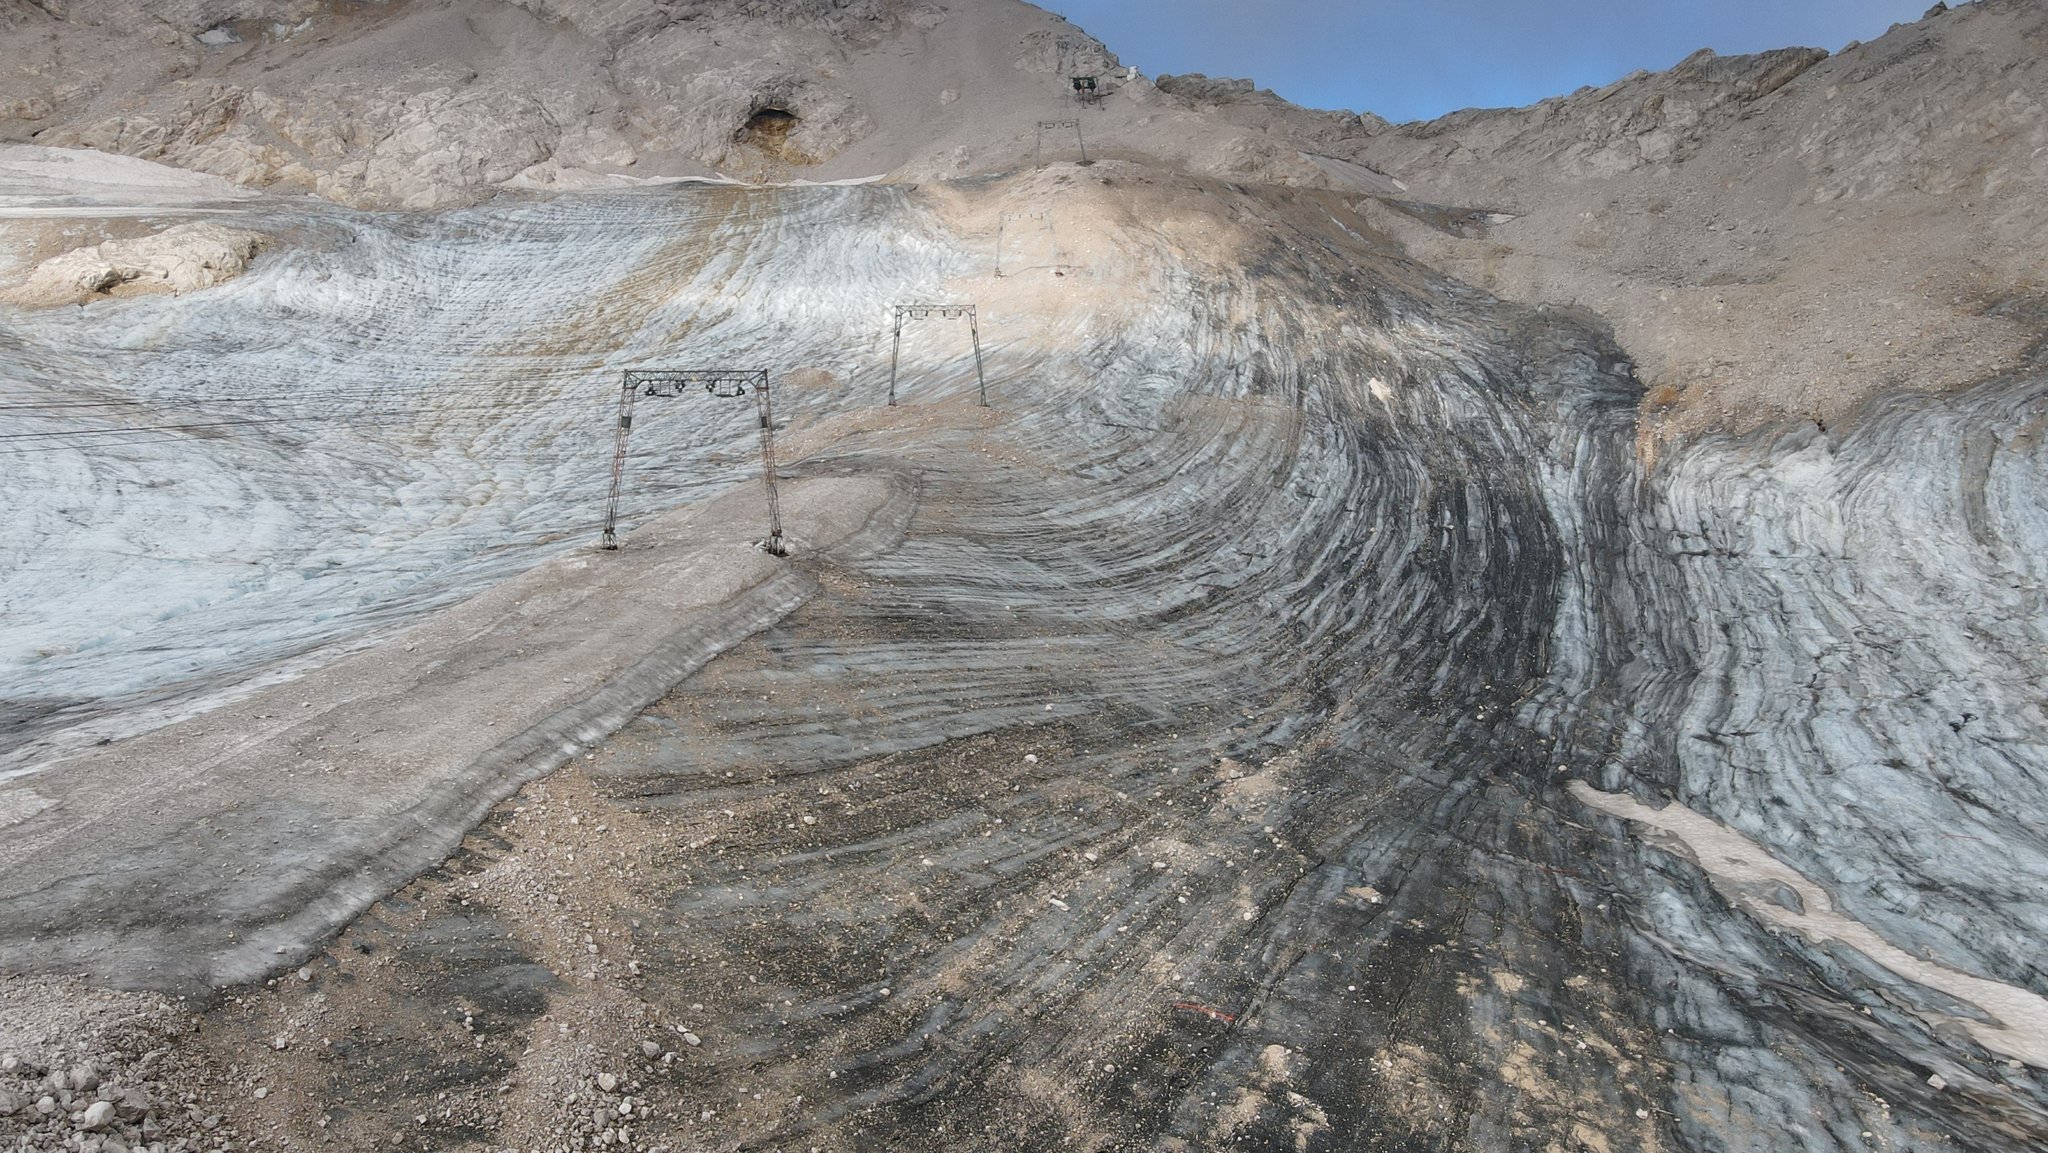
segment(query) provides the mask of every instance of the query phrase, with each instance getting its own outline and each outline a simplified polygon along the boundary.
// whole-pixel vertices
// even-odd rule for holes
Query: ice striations
[[[872,327],[876,304],[938,279],[958,256],[864,226],[843,211],[851,193],[822,192],[772,220],[787,246],[734,243],[762,228],[761,204],[747,193],[700,190],[688,194],[414,218],[361,216],[317,208],[225,218],[293,241],[241,279],[184,300],[106,301],[78,309],[18,313],[5,365],[24,398],[66,397],[72,405],[13,418],[4,444],[15,476],[0,544],[16,577],[5,584],[0,697],[11,702],[7,750],[47,724],[75,722],[74,705],[214,679],[380,623],[393,603],[447,604],[558,549],[582,544],[603,495],[616,371],[666,355],[687,332],[712,349],[788,336],[784,355],[844,370],[866,358],[837,339],[844,326]],[[680,444],[750,445],[746,414],[715,408],[648,420],[635,444],[650,460]],[[715,490],[752,465],[741,456],[724,465],[642,473],[641,498]],[[876,192],[863,199],[876,212],[902,193]],[[109,570],[109,552],[131,558]]]
[[[0,957],[146,984],[239,979],[288,961],[451,845],[490,802],[574,750],[622,806],[668,820],[755,813],[636,887],[635,923],[689,928],[635,943],[644,996],[685,1005],[737,959],[774,993],[726,1007],[745,1051],[704,1050],[707,1068],[814,1104],[795,1121],[731,1121],[743,1141],[810,1133],[929,1149],[999,1116],[1032,1148],[1040,1069],[1068,1069],[1087,1086],[1067,1122],[1144,1141],[1495,1149],[1532,1134],[1609,1148],[1844,1149],[2028,1148],[2048,1136],[2048,1105],[2024,1008],[2043,995],[2044,796],[2041,376],[1992,378],[1957,398],[1877,402],[1844,425],[1703,439],[1643,472],[1634,457],[1637,387],[1625,358],[1586,317],[1505,306],[1391,254],[1334,195],[1245,191],[1114,163],[942,187],[644,190],[419,217],[261,204],[230,220],[274,238],[250,273],[206,292],[17,314],[0,366],[30,393],[113,403],[8,424],[30,485],[8,489],[8,687],[16,777],[0,794]],[[622,555],[591,554],[617,368],[672,359],[780,365],[792,483],[861,495],[804,550],[732,585],[661,574],[647,528]],[[747,420],[707,399],[647,413],[629,487],[640,515],[723,492],[717,540],[742,541],[757,496]],[[628,565],[608,616],[680,579],[661,611],[691,658],[624,681],[541,627],[583,571]],[[206,687],[339,641],[359,647],[330,691],[318,670],[105,750],[51,757],[152,703],[176,716]],[[996,406],[977,411],[965,342],[935,324],[906,341],[903,407],[878,410],[891,301],[978,299]],[[405,700],[420,645],[490,691]],[[1061,240],[1018,238],[993,277],[996,224],[1050,204]],[[161,817],[104,809],[156,750]],[[175,767],[240,715],[250,740],[208,754],[216,780]],[[441,719],[426,772],[404,736],[421,706]],[[492,648],[454,641],[466,613],[502,613]],[[548,564],[453,612],[424,616],[550,557]],[[790,797],[846,798],[800,823]],[[1678,827],[1691,858],[1643,832]],[[349,691],[349,710],[289,710]]]

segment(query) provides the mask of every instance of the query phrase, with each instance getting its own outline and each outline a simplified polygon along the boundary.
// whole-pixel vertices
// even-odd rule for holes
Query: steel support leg
[[[889,385],[888,406],[896,406],[896,387],[902,328],[902,317],[899,311],[895,319]]]
[[[773,437],[774,430],[771,398],[767,379],[764,375],[757,388],[759,419],[765,483],[767,488],[770,534],[765,547],[767,552],[778,557],[787,555],[779,513],[779,503],[777,487],[777,470]]]
[[[978,324],[974,313],[970,312],[968,316],[977,370],[977,377],[980,393],[979,406],[988,407],[988,403],[981,348],[978,337]]]
[[[627,383],[622,390],[618,407],[615,447],[601,547],[608,550],[617,550],[616,521],[621,497],[623,476],[627,455],[628,440],[632,425],[634,402],[637,390],[635,384]]]

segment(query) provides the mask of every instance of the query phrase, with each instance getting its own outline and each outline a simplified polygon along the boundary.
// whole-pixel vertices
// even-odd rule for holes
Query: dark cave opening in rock
[[[780,149],[799,122],[799,117],[787,109],[774,106],[767,106],[756,110],[741,127],[735,138],[741,142],[755,143],[771,149]]]

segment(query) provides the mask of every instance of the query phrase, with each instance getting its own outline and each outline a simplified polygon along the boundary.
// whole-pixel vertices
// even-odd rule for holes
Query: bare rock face
[[[117,19],[121,5],[95,6],[96,24],[79,18],[45,22],[46,53],[59,68],[114,43],[139,58],[126,91],[80,86],[43,97],[54,110],[27,126],[40,144],[122,153],[204,171],[253,187],[297,187],[348,203],[432,207],[474,199],[473,188],[499,183],[561,151],[573,159],[631,157],[608,132],[597,83],[587,77],[601,65],[598,47],[570,34],[540,27],[531,13],[500,5],[479,5],[475,11],[418,10],[408,4],[339,14],[327,5],[272,5],[263,18],[218,22],[219,11],[200,5],[162,14],[175,33],[138,37]],[[559,73],[524,77],[491,56],[541,53],[558,62]]]
[[[1382,201],[1373,218],[1423,259],[1491,291],[1524,301],[1588,306],[1610,319],[1650,385],[1644,416],[1645,449],[1712,428],[1744,428],[1787,417],[1829,424],[1886,389],[1949,390],[2023,365],[2041,330],[2035,316],[2048,248],[2048,8],[2023,0],[1983,0],[1906,25],[1835,56],[1805,48],[1728,58],[1701,52],[1666,73],[1643,74],[1522,109],[1470,111],[1377,133],[1343,156],[1402,182],[1408,190]]]
[[[1549,165],[1564,175],[1583,178],[1614,176],[1652,164],[1681,160],[1692,154],[1712,131],[1740,116],[1748,106],[1778,90],[1829,55],[1822,50],[1797,48],[1726,58],[1704,49],[1665,73],[1638,72],[1612,84],[1516,110],[1467,110],[1432,122],[1402,127],[1403,140],[1440,142],[1441,152],[1455,153],[1457,163],[1506,162]]]
[[[1076,29],[1040,29],[1024,36],[1013,55],[1013,67],[1023,71],[1069,76],[1101,76],[1118,67],[1119,60],[1099,42]]]
[[[123,154],[225,177],[248,187],[306,191],[353,206],[426,209],[474,203],[502,188],[577,189],[677,178],[723,177],[761,183],[897,176],[912,179],[1004,170],[1032,161],[1036,121],[1071,116],[1077,107],[1068,76],[1102,78],[1091,143],[1237,179],[1313,185],[1328,179],[1294,150],[1341,153],[1363,123],[1351,113],[1297,113],[1277,135],[1278,113],[1220,117],[1122,74],[1114,53],[1067,21],[1017,0],[802,0],[792,3],[559,0],[413,0],[343,5],[280,0],[250,5],[109,0],[89,6],[4,0],[0,53],[23,64],[0,74],[0,140]]]
[[[1250,79],[1211,77],[1197,73],[1158,76],[1155,87],[1185,106],[1224,122],[1249,128],[1264,136],[1278,136],[1298,148],[1326,156],[1349,158],[1365,141],[1387,127],[1386,121],[1374,115],[1341,110],[1321,110],[1298,107]]]
[[[1210,77],[1200,73],[1189,73],[1180,75],[1161,74],[1155,81],[1156,86],[1162,91],[1198,102],[1209,103],[1235,102],[1261,93],[1253,79],[1245,78]]]
[[[5,294],[10,302],[31,307],[76,303],[115,291],[184,293],[217,285],[242,273],[267,240],[262,234],[203,222],[177,225],[148,237],[111,241],[76,249],[43,261],[32,270],[21,285]]]
[[[863,78],[853,56],[902,37],[925,37],[948,20],[940,6],[829,0],[770,5],[715,0],[684,4],[567,0],[471,0],[342,7],[316,3],[35,5],[9,0],[0,28],[11,56],[31,63],[0,78],[0,138],[118,153],[209,172],[248,186],[304,189],[350,205],[431,208],[472,202],[498,186],[583,186],[609,178],[729,175],[746,179],[862,175],[899,166],[924,140],[905,136],[901,114],[879,121],[874,110],[895,98],[896,75]],[[1016,3],[987,6],[1019,28],[1014,56],[1023,71],[1105,70],[1115,62],[1098,43],[1054,18]],[[822,170],[863,140],[874,144],[853,168]],[[125,60],[118,76],[92,64],[111,50]],[[1023,83],[1059,94],[1048,80]],[[769,133],[755,119],[775,116]]]

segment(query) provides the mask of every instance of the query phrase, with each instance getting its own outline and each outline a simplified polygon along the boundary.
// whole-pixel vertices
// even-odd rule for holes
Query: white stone
[[[95,1101],[85,1109],[79,1123],[80,1127],[88,1131],[97,1131],[105,1128],[112,1124],[116,1117],[116,1107],[109,1101]]]

